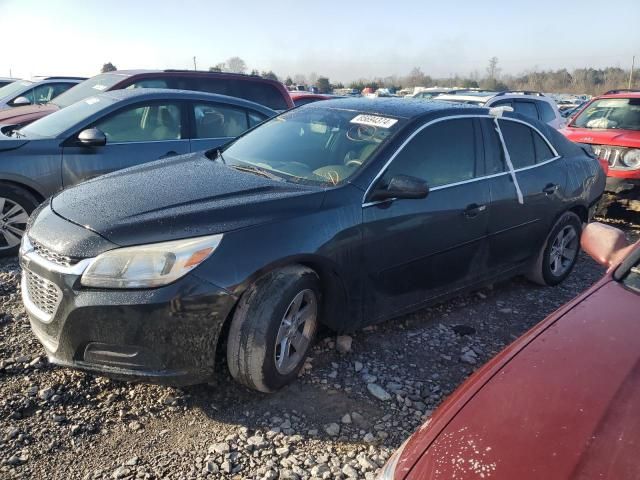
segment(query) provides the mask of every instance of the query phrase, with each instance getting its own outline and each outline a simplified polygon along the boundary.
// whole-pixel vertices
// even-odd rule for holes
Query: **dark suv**
[[[213,72],[178,70],[151,71],[147,70],[124,70],[100,74],[89,79],[70,89],[45,105],[31,105],[15,108],[0,112],[0,124],[23,126],[78,101],[106,91],[130,88],[164,88],[199,91],[226,95],[246,99],[263,105],[277,111],[283,111],[295,106],[285,86],[277,81],[266,79],[253,75]]]

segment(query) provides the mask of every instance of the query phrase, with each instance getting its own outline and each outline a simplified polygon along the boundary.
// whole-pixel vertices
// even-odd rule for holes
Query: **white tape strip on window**
[[[513,182],[515,186],[518,200],[519,204],[524,204],[523,195],[518,182],[515,170],[512,163],[508,150],[498,123],[498,118],[494,118],[495,126],[497,132],[501,142],[505,156],[505,159]]]

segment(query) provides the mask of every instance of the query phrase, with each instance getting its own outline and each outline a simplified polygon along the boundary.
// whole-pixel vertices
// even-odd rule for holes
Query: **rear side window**
[[[512,163],[515,169],[523,168],[534,165],[536,159],[533,135],[533,131],[527,126],[518,122],[500,119],[499,122],[501,131]]]
[[[247,114],[244,109],[214,104],[199,103],[194,105],[195,130],[196,138],[212,138],[235,137],[241,134],[249,128],[248,123]]]
[[[471,179],[477,176],[475,132],[473,119],[455,119],[436,123],[426,128],[416,135],[400,152],[397,157],[393,160],[385,173],[383,182],[387,183],[394,175],[409,175],[425,180],[430,187],[445,185]]]
[[[534,119],[538,119],[538,112],[536,106],[533,102],[516,100],[514,103],[514,108],[516,112]]]
[[[537,102],[541,115],[541,120],[545,122],[553,121],[556,117],[555,113],[552,107],[546,102]]]
[[[535,151],[536,159],[536,163],[540,163],[551,159],[555,157],[553,152],[547,143],[538,133],[531,129],[533,135]]]

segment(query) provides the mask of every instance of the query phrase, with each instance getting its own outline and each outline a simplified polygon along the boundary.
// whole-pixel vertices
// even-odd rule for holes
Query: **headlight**
[[[622,157],[622,164],[627,167],[631,169],[636,169],[640,168],[640,149],[631,149],[625,153]]]
[[[82,286],[105,288],[151,288],[168,284],[182,277],[209,257],[219,245],[223,235],[219,234],[210,236],[116,249],[103,253],[93,260],[82,275],[81,282]]]

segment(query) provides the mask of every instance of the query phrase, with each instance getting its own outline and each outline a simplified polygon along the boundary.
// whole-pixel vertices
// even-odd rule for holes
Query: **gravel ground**
[[[360,331],[352,337],[337,337],[324,331],[310,354],[299,381],[275,394],[265,395],[249,391],[235,384],[227,374],[221,374],[215,383],[182,389],[125,383],[50,366],[31,331],[20,300],[19,268],[15,261],[0,261],[0,478],[94,479],[103,478],[257,478],[261,479],[356,478],[372,479],[388,457],[465,378],[504,347],[543,318],[595,282],[604,271],[583,254],[570,278],[557,288],[538,287],[518,278],[453,299],[449,302]],[[611,222],[624,229],[632,241],[640,238],[640,225],[620,220]]]

